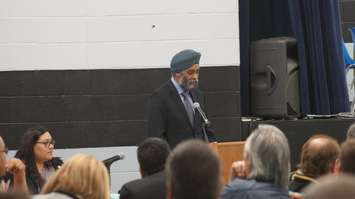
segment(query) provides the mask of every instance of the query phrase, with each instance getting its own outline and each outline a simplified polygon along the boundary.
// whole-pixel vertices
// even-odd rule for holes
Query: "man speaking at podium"
[[[204,112],[204,98],[200,90],[198,90],[199,70],[200,68],[199,63],[201,55],[200,53],[190,49],[186,49],[179,52],[173,57],[170,64],[171,74],[171,79],[164,84],[157,90],[153,93],[149,99],[147,107],[148,121],[148,137],[161,137],[167,140],[170,146],[173,148],[180,142],[184,140],[193,138],[200,139],[207,141],[214,141],[214,137],[211,129],[209,128],[210,124]]]

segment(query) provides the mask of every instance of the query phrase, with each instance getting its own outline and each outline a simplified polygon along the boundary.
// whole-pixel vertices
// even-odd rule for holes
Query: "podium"
[[[232,163],[239,160],[243,160],[243,155],[245,142],[239,141],[235,141],[237,142],[229,142],[217,143],[217,142],[209,144],[211,148],[217,152],[220,158],[222,165],[222,181],[223,185],[227,184],[230,180],[231,171],[231,167]]]

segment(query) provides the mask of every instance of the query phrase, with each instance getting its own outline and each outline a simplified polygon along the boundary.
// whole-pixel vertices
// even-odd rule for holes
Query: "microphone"
[[[111,164],[116,161],[121,160],[123,160],[125,157],[125,155],[121,153],[122,154],[119,154],[109,158],[102,161],[108,169],[109,167],[110,169]]]
[[[194,102],[193,104],[193,108],[197,110],[201,116],[205,125],[207,126],[205,127],[209,127],[211,123],[210,122],[204,112],[201,108],[199,103],[198,102]]]

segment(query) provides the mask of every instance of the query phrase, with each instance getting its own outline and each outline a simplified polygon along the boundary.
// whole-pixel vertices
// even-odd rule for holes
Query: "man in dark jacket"
[[[164,168],[166,160],[170,152],[170,148],[167,142],[159,138],[148,138],[140,144],[137,150],[137,156],[140,168],[142,179],[135,180],[127,183],[123,185],[119,193],[120,195],[120,199],[165,199],[166,194],[165,187],[165,175]]]
[[[171,79],[153,93],[148,102],[147,110],[148,114],[148,135],[151,137],[162,137],[167,140],[171,147],[175,147],[180,142],[187,139],[195,138],[210,141],[214,140],[213,134],[210,128],[203,128],[204,121],[200,114],[195,109],[194,104],[199,104],[204,111],[204,98],[201,92],[197,89],[200,69],[199,62],[201,54],[193,50],[187,49],[176,54],[171,61]]]

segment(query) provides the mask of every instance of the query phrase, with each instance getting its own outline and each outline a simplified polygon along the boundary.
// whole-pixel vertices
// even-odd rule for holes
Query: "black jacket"
[[[290,191],[302,193],[307,186],[313,183],[317,183],[317,182],[314,178],[304,175],[303,174],[296,171],[296,172],[291,173],[289,184],[289,189]]]
[[[187,139],[195,138],[200,139],[204,139],[202,126],[203,122],[202,117],[195,110],[194,119],[194,125],[191,125],[189,120],[183,103],[173,83],[170,80],[152,94],[148,101],[147,108],[147,113],[148,137],[161,137],[167,140],[170,146],[173,148],[180,142]],[[202,94],[198,89],[195,89],[190,92],[192,98],[194,102],[198,102],[203,110],[205,110],[205,103],[204,98]],[[211,129],[207,127],[207,135],[210,141],[214,141],[215,139]]]
[[[119,192],[120,196],[120,199],[164,199],[166,198],[165,177],[164,171],[160,171],[160,172],[147,176],[141,179],[135,180],[124,184]]]
[[[34,173],[29,172],[27,168],[26,170],[26,178],[28,189],[31,194],[36,194],[40,193],[41,190],[43,185],[40,184],[40,183],[35,177]],[[63,164],[63,162],[60,158],[56,157],[54,157],[54,158],[46,163],[47,166],[52,167],[56,170]]]

